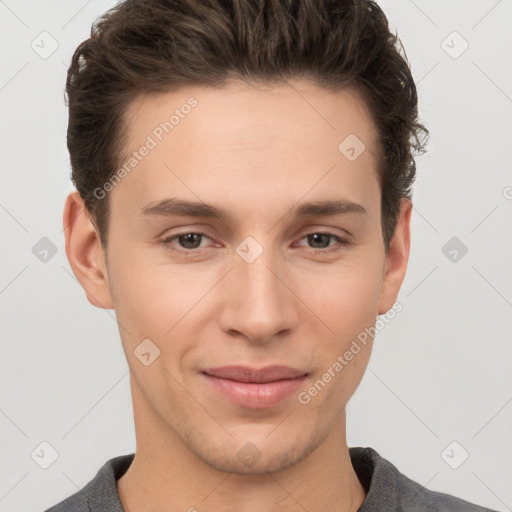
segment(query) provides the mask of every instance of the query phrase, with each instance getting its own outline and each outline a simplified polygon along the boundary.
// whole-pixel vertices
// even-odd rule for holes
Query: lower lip
[[[291,395],[298,392],[303,385],[307,377],[306,375],[297,378],[263,383],[249,383],[241,382],[220,378],[205,374],[203,374],[214,388],[214,389],[233,403],[238,406],[255,409],[261,409],[275,406]]]

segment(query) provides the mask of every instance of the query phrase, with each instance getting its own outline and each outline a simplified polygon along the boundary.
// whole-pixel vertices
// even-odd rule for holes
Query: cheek
[[[173,328],[200,297],[201,287],[185,281],[176,268],[164,265],[156,265],[136,253],[131,255],[125,254],[118,258],[114,266],[115,270],[111,277],[111,288],[113,292],[117,321],[126,328],[121,330],[123,341],[127,341],[131,337],[130,344],[136,343],[146,338],[154,339],[159,346],[164,344],[165,340],[173,334]]]
[[[382,272],[379,261],[367,259],[369,261],[359,261],[355,264],[342,267],[319,280],[314,283],[310,283],[310,290],[315,290],[314,294],[310,292],[308,300],[311,306],[331,329],[339,340],[340,336],[345,341],[358,334],[362,330],[369,325],[373,325],[377,316],[382,284]]]
[[[201,333],[204,329],[205,314],[210,310],[209,302],[214,295],[210,293],[219,277],[215,272],[202,273],[190,266],[187,270],[179,266],[152,260],[149,251],[135,252],[131,255],[125,254],[120,259],[114,276],[116,293],[115,306],[117,319],[124,328],[120,328],[121,339],[127,359],[132,361],[132,369],[138,372],[142,371],[134,357],[134,351],[144,339],[150,339],[159,349],[158,366],[163,366],[174,375],[180,365],[196,347]]]
[[[310,308],[316,311],[321,319],[330,329],[331,335],[316,337],[314,360],[316,361],[315,390],[322,398],[314,401],[317,407],[327,414],[329,410],[340,410],[349,400],[362,378],[369,360],[373,341],[370,328],[374,326],[377,317],[382,279],[381,262],[372,257],[365,260],[362,255],[356,265],[349,265],[334,272],[328,278],[316,283],[315,293],[310,295]]]

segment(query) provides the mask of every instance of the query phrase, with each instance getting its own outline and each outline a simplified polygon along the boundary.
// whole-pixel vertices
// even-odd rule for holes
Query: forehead
[[[358,188],[361,202],[370,181],[375,181],[378,158],[377,131],[367,107],[358,93],[352,90],[333,92],[304,81],[295,80],[285,84],[252,86],[242,82],[232,82],[220,88],[209,86],[193,86],[170,92],[140,96],[128,106],[123,120],[128,128],[123,163],[127,163],[133,153],[146,146],[145,155],[126,167],[128,176],[113,190],[113,195],[131,195],[131,204],[139,206],[172,194],[178,189],[190,199],[209,199],[213,191],[226,199],[225,193],[231,191],[248,194],[253,199],[274,194],[276,200],[284,194],[300,198],[308,188],[322,187],[327,190],[344,182],[349,190]]]
[[[307,80],[292,80],[285,83],[256,83],[252,85],[239,81],[233,81],[220,88],[212,86],[190,86],[172,92],[140,95],[126,109],[124,120],[128,128],[128,145],[132,146],[142,134],[152,134],[159,139],[159,131],[164,138],[168,134],[160,124],[170,123],[173,134],[183,131],[183,136],[189,136],[192,129],[195,138],[203,143],[222,137],[230,137],[224,142],[234,145],[240,143],[256,145],[260,142],[281,142],[285,139],[299,141],[301,136],[317,144],[320,137],[314,137],[312,132],[335,135],[335,139],[353,133],[363,140],[371,153],[376,150],[374,138],[376,130],[369,111],[360,93],[353,88],[340,90],[335,92],[318,86]],[[280,138],[275,138],[275,131],[279,131]],[[188,118],[192,118],[187,122],[182,122]]]

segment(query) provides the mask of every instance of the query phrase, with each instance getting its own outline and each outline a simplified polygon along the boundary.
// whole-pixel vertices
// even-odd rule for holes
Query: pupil
[[[190,234],[183,235],[179,237],[180,244],[184,247],[189,249],[193,249],[199,247],[201,239],[201,235],[193,233],[188,233]]]
[[[324,237],[324,240],[328,243],[324,244],[320,243],[321,247],[324,248],[329,246],[329,243],[330,235],[326,234],[311,234],[313,235],[308,235],[308,241],[314,245],[317,241],[318,243],[319,238]]]

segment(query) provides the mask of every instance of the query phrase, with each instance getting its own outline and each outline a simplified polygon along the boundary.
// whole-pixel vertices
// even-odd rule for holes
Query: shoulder
[[[352,463],[356,472],[367,492],[367,496],[358,512],[389,512],[393,511],[416,512],[496,512],[490,509],[474,504],[452,495],[430,490],[401,473],[392,463],[382,457],[372,448],[353,447],[349,449]]]
[[[134,454],[130,454],[112,458],[103,465],[92,480],[80,490],[49,509],[45,512],[123,512],[116,486],[116,481],[129,467],[134,457]]]

